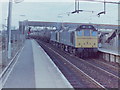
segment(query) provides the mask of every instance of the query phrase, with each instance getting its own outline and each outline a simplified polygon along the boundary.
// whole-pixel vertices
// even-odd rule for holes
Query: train
[[[94,56],[98,51],[98,35],[97,35],[98,33],[96,28],[92,25],[80,25],[80,26],[72,28],[62,28],[59,30],[45,30],[43,35],[43,33],[42,32],[40,36],[39,34],[40,39],[42,35],[42,40],[47,39],[47,42],[49,42],[55,46],[61,48],[61,49],[70,53],[76,55],[80,57],[87,57]]]

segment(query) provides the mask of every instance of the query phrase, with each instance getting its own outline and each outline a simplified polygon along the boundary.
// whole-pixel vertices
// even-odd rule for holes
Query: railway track
[[[51,48],[44,44],[40,42],[39,43],[44,49],[52,59],[54,62],[63,73],[74,88],[105,88],[105,87],[101,85],[101,84],[97,82],[92,78],[85,73],[73,64],[70,62],[65,58],[55,51],[51,49]],[[60,60],[62,61],[59,61]]]
[[[118,70],[120,66],[120,64],[116,63],[116,65],[114,62],[114,64],[104,60],[98,59],[97,62],[102,64],[108,67],[112,68],[116,70]],[[96,59],[91,59],[94,60],[96,61]]]
[[[85,60],[90,64],[91,64],[97,68],[109,74],[114,77],[118,78],[120,81],[119,71],[120,73],[119,64],[118,67],[113,66],[105,63],[103,62],[98,61],[100,60],[92,59],[87,59],[89,60]]]
[[[54,53],[55,56],[57,56],[53,58],[56,58],[61,57],[61,59],[57,59],[62,61],[63,61],[63,62],[72,67],[72,70],[74,67],[74,71],[76,71],[77,73],[75,74],[78,74],[78,72],[83,74],[83,73],[85,74],[81,76],[88,77],[89,77],[89,81],[88,78],[83,80],[86,81],[88,80],[90,84],[91,83],[94,82],[95,84],[95,81],[97,85],[89,85],[87,86],[95,87],[99,87],[97,86],[104,88],[118,88],[119,84],[118,86],[119,79],[120,81],[119,75],[115,74],[116,73],[109,72],[110,70],[107,66],[107,68],[108,70],[105,69],[106,67],[102,68],[101,68],[100,64],[98,67],[98,64],[92,63],[92,59],[90,63],[89,61],[91,60],[88,61],[87,59],[87,61],[79,58],[75,56],[68,53],[64,52],[60,50],[57,49],[59,48],[53,48],[55,47],[47,43],[43,44],[43,43],[42,41],[42,46],[46,51],[46,52],[53,51],[49,54]],[[53,57],[53,54],[50,56]],[[59,60],[58,62],[60,62]],[[103,65],[101,66],[103,67]],[[66,67],[65,65],[64,67]],[[40,44],[41,46],[41,43]],[[47,47],[47,50],[46,49]]]

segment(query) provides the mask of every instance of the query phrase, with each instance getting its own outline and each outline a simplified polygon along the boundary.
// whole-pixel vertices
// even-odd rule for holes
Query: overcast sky
[[[71,14],[69,17],[66,13],[74,11],[74,0],[70,0],[67,2],[68,0],[44,0],[44,3],[43,0],[34,0],[34,3],[33,0],[23,0],[25,1],[17,4],[13,3],[12,18],[12,26],[14,26],[18,27],[18,21],[21,20],[28,20],[39,21],[62,22],[69,22],[84,23],[88,23],[105,24],[113,24],[117,25],[118,23],[118,5],[116,4],[107,4],[106,13],[105,15],[101,15],[101,17],[98,17],[97,14],[102,11],[103,11],[103,3],[89,2],[80,2],[80,9],[87,11],[94,11],[94,13],[88,12],[82,12],[78,14]],[[5,24],[6,24],[6,20],[5,19],[7,18],[8,6],[8,2],[0,2],[0,13],[3,13],[1,14],[0,15],[0,23]],[[113,1],[113,0],[107,0],[109,1]],[[28,1],[33,1],[31,2],[26,2]],[[19,16],[21,15],[26,15],[24,16]],[[114,1],[118,1],[119,0],[115,0]],[[7,0],[3,0],[5,1]],[[102,1],[104,0],[100,0]],[[63,2],[60,2],[61,1]]]

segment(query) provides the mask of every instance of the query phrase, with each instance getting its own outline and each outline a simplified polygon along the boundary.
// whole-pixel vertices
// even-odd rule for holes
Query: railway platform
[[[3,83],[3,88],[74,88],[71,85],[61,72],[53,62],[51,59],[42,48],[38,44],[35,40],[29,39],[30,40],[26,40],[24,47],[21,50],[12,66],[10,68],[9,72],[6,73],[6,76],[3,80],[2,85]]]
[[[120,54],[118,50],[113,50],[110,48],[108,49],[104,48],[100,48],[98,49],[100,53],[100,58],[104,59],[110,62],[115,62],[120,63]]]

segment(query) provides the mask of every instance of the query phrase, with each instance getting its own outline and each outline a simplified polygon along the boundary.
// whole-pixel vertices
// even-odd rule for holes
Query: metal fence
[[[11,33],[11,59],[8,59],[8,47],[7,49],[8,45],[8,36],[7,31],[3,30],[0,35],[1,40],[0,41],[1,45],[0,54],[1,59],[0,60],[0,73],[1,73],[3,69],[4,71],[4,68],[8,66],[8,65],[14,58],[20,50],[22,47],[25,41],[25,35],[23,34],[18,30],[12,30]]]

